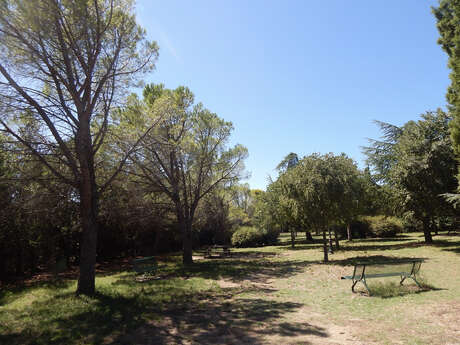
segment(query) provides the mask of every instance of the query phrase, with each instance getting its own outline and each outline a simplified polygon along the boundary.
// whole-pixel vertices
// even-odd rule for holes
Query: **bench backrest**
[[[363,274],[366,275],[382,275],[394,273],[403,273],[409,275],[416,275],[419,271],[421,266],[422,260],[412,260],[414,261],[394,262],[370,263],[360,263],[356,264],[353,275],[355,279],[361,279]]]
[[[153,257],[145,257],[145,258],[133,260],[133,270],[139,273],[143,273],[151,271],[156,269],[157,267],[157,262],[155,258]]]

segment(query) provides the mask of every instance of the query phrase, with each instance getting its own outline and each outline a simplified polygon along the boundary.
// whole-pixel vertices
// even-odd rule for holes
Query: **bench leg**
[[[421,287],[421,286],[417,280],[416,279],[415,274],[414,276],[410,276],[411,280],[412,278],[416,284],[420,289]]]
[[[353,280],[353,283],[351,288],[353,293],[354,291],[355,293],[354,288],[356,284],[357,284],[358,280],[354,281],[356,280]]]
[[[354,290],[355,285],[360,281],[362,282],[366,289],[369,294],[370,294],[370,291],[366,282],[365,278],[364,278],[357,280],[353,280],[352,288],[352,292],[356,292]]]
[[[403,283],[406,278],[410,278],[410,279],[414,280],[414,281],[419,288],[421,288],[421,286],[417,280],[415,276],[416,275],[412,275],[408,276],[401,276],[402,280],[401,278],[400,285],[403,285]]]
[[[368,293],[369,295],[370,293],[370,291],[366,282],[366,280],[364,277],[362,280],[363,284],[365,287]]]
[[[400,286],[401,285],[403,285],[404,280],[408,277],[406,276],[401,276]]]

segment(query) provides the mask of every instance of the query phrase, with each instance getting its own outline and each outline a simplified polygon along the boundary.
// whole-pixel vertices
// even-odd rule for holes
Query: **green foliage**
[[[313,154],[302,159],[297,166],[279,177],[279,181],[283,186],[284,195],[287,199],[283,202],[290,208],[290,213],[300,221],[306,228],[321,229],[326,229],[329,224],[350,218],[356,210],[356,202],[359,196],[358,170],[354,162],[344,154],[336,156],[332,154],[321,155]]]
[[[398,133],[387,137],[386,131],[390,124],[382,128],[384,135],[384,143],[388,150],[381,151],[381,142],[375,140],[373,145],[365,151],[371,164],[383,176],[382,180],[393,200],[400,216],[405,212],[412,212],[413,216],[417,221],[422,222],[427,242],[431,242],[430,225],[435,218],[454,214],[453,208],[446,202],[442,194],[454,192],[457,184],[455,177],[457,166],[449,134],[449,124],[451,117],[440,109],[435,112],[426,112],[419,121],[409,121],[398,129],[393,128],[392,133]],[[387,162],[385,169],[381,168],[380,160]]]
[[[295,153],[291,152],[283,158],[283,160],[277,165],[276,170],[280,171],[281,172],[285,172],[285,171],[294,167],[298,164],[299,160],[298,155]]]
[[[0,2],[0,101],[1,107],[0,130],[7,133],[36,159],[56,179],[72,188],[76,192],[73,197],[79,204],[82,233],[80,245],[81,250],[78,292],[88,294],[95,293],[94,266],[97,254],[97,223],[99,196],[113,181],[124,165],[128,154],[133,148],[117,156],[116,168],[107,176],[104,159],[100,160],[97,153],[108,137],[106,132],[115,119],[113,109],[124,102],[127,88],[137,85],[140,76],[154,69],[158,51],[156,43],[147,41],[145,30],[136,23],[134,2],[130,0],[57,1],[49,0],[37,1],[5,0]]]
[[[363,217],[362,219],[368,226],[368,234],[372,237],[385,238],[394,237],[398,234],[402,232],[403,228],[402,225],[402,221],[398,218],[394,217],[390,217],[382,215],[377,216],[371,216]]]
[[[230,186],[237,183],[244,173],[244,160],[247,156],[247,150],[243,145],[227,146],[233,127],[232,123],[222,119],[199,103],[195,103],[194,95],[188,87],[181,86],[173,90],[167,89],[162,85],[148,85],[144,90],[144,100],[139,100],[136,96],[132,96],[126,109],[119,113],[120,123],[117,130],[125,139],[119,144],[122,151],[126,142],[140,137],[137,148],[129,157],[130,168],[128,172],[136,183],[143,186],[142,194],[162,193],[174,207],[179,231],[182,235],[184,262],[192,263],[192,239],[195,214],[203,198],[216,189]]]
[[[361,215],[394,214],[395,212],[395,199],[394,194],[386,184],[378,183],[380,176],[372,175],[369,168],[365,168],[359,175],[359,186],[358,191],[360,191],[359,195],[356,200],[358,204],[357,209],[357,213]]]
[[[366,156],[366,163],[373,168],[374,174],[374,178],[379,182],[388,182],[389,174],[390,171],[396,162],[395,153],[395,145],[402,134],[402,130],[400,127],[387,123],[379,121],[374,121],[380,129],[382,133],[381,140],[369,139],[371,146],[363,147],[363,152]]]
[[[292,154],[287,156],[280,165],[287,166],[282,170],[277,180],[270,183],[265,193],[260,196],[255,216],[256,224],[262,228],[286,230],[291,231],[292,245],[294,247],[295,231],[308,230],[327,231],[329,225],[342,222],[350,222],[358,213],[359,205],[366,205],[358,200],[362,197],[363,185],[360,180],[360,175],[355,163],[344,154],[336,155],[330,153],[325,155],[315,154],[304,157],[293,166],[287,168],[288,160],[296,158]],[[326,240],[324,246],[325,260],[327,260]]]
[[[217,188],[204,197],[202,201],[199,205],[196,212],[194,226],[194,230],[198,238],[200,245],[223,244],[231,244],[232,229],[235,222],[239,224],[241,219],[233,213],[234,209],[229,201],[230,197],[229,191],[223,188]]]
[[[279,232],[275,230],[271,230],[259,229],[255,227],[246,226],[242,226],[235,231],[232,236],[232,246],[241,248],[248,247],[257,247],[266,245],[275,244],[279,235]]]
[[[404,232],[424,231],[423,230],[423,223],[414,216],[414,212],[410,211],[406,212],[405,211],[401,217],[402,224]]]
[[[440,36],[438,42],[449,57],[448,62],[448,66],[451,70],[450,76],[451,83],[448,88],[446,97],[450,105],[450,109],[453,119],[450,125],[450,129],[453,149],[458,158],[460,154],[460,66],[460,0],[441,0],[438,7],[432,9],[437,21],[437,26]]]

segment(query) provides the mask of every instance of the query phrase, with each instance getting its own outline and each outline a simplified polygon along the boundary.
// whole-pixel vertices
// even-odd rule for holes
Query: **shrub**
[[[402,223],[404,232],[408,232],[423,231],[423,225],[421,221],[416,219],[413,212],[409,210],[409,212],[404,213],[402,217]]]
[[[371,234],[370,225],[367,221],[363,220],[355,220],[351,225],[352,230],[354,238],[358,237],[359,238],[365,238],[372,235]]]
[[[375,216],[363,217],[363,220],[369,224],[370,236],[377,237],[393,237],[397,234],[402,232],[402,224],[401,220],[395,217],[389,217],[381,215]]]
[[[371,236],[370,225],[367,221],[360,219],[361,220],[356,220],[352,221],[350,225],[352,234],[352,238],[365,238],[369,236]],[[337,224],[332,226],[331,230],[336,230],[342,240],[347,238],[347,229],[346,225],[341,224]]]
[[[278,238],[279,232],[275,230],[258,229],[254,227],[242,226],[235,231],[232,236],[232,245],[235,247],[254,247],[272,244],[276,243]]]

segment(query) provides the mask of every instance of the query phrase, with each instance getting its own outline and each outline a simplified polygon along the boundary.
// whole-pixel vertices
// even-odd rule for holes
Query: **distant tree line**
[[[306,240],[312,240],[311,232],[322,233],[324,260],[328,262],[328,253],[339,248],[339,240],[342,236],[352,241],[354,231],[366,236],[363,227],[383,228],[383,230],[374,229],[374,235],[385,236],[385,227],[390,234],[395,234],[393,225],[412,230],[423,230],[426,243],[432,243],[432,233],[456,225],[458,212],[454,206],[446,200],[446,194],[455,192],[457,187],[456,174],[457,165],[449,131],[450,116],[442,110],[422,114],[420,121],[410,121],[400,127],[382,122],[377,122],[382,131],[382,138],[377,140],[371,139],[369,147],[363,147],[367,158],[368,169],[359,170],[353,160],[343,154],[313,154],[299,159],[293,152],[286,156],[278,166],[279,172],[278,178],[270,183],[256,212],[255,220],[262,228],[274,227],[291,233],[291,243],[294,248],[297,233],[302,231],[306,233]],[[371,220],[380,224],[363,224]],[[394,221],[385,217],[397,217]]]

